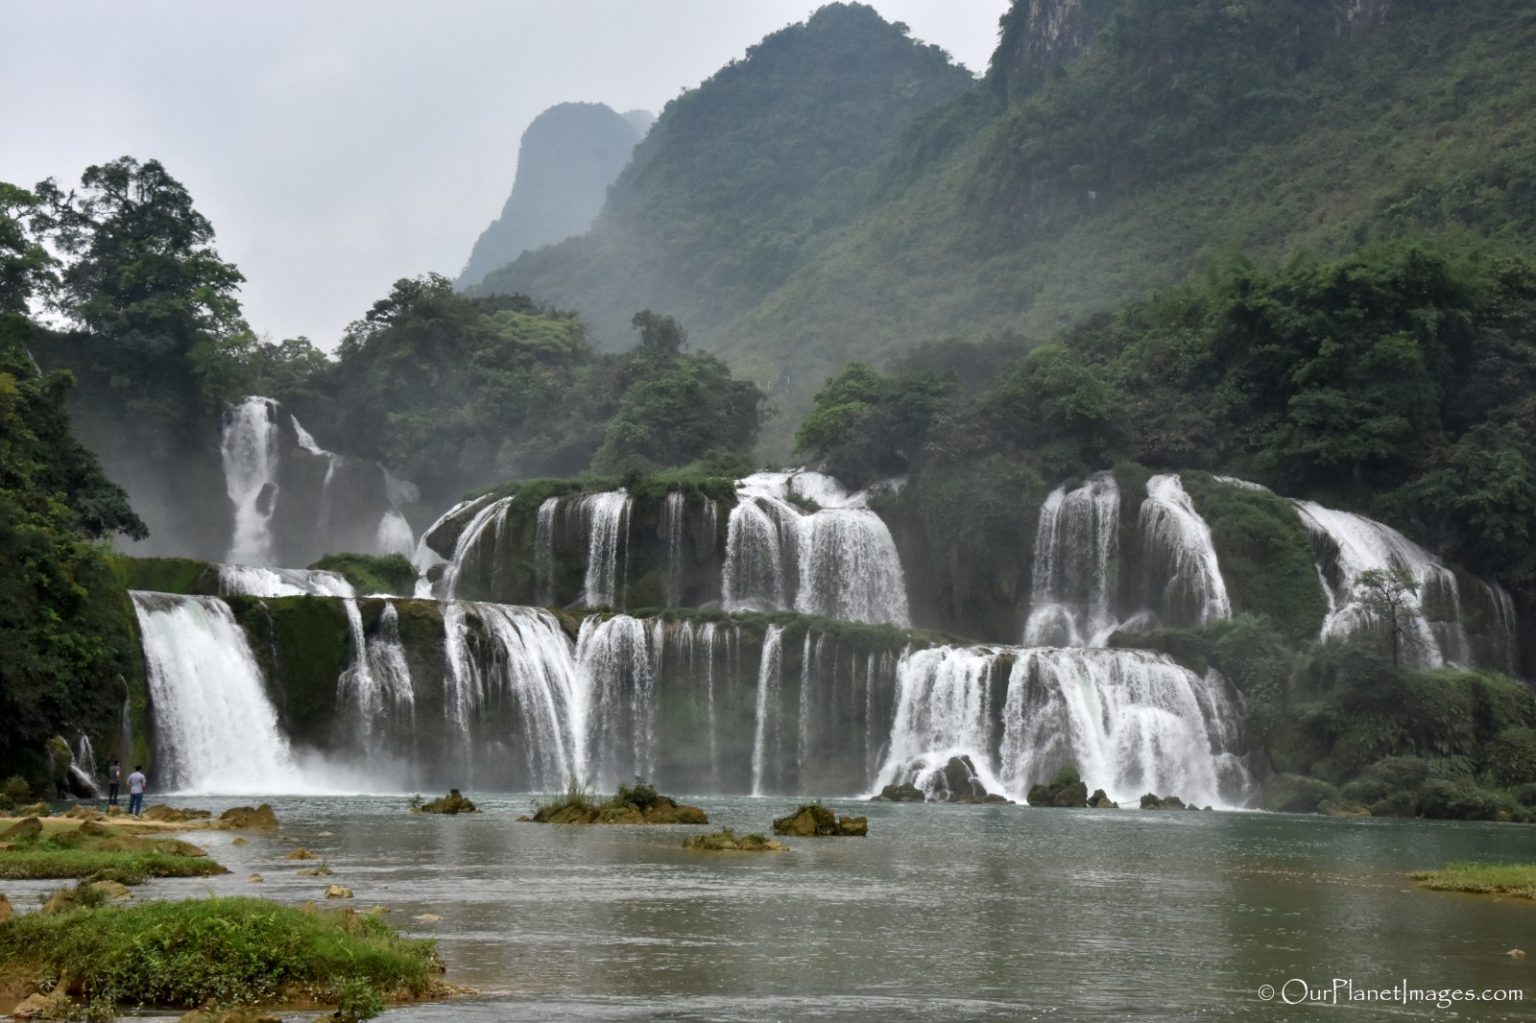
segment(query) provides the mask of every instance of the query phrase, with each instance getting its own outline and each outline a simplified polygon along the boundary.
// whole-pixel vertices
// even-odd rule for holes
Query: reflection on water
[[[289,902],[316,898],[331,880],[353,888],[357,910],[382,904],[396,927],[438,939],[452,980],[482,993],[466,1001],[391,1010],[386,1021],[633,1020],[884,1020],[1271,1019],[1323,1013],[1263,1004],[1255,989],[1297,976],[1321,985],[1338,976],[1369,986],[1530,987],[1535,962],[1504,956],[1511,947],[1536,946],[1536,904],[1417,891],[1404,873],[1458,859],[1529,861],[1536,853],[1536,830],[1508,825],[1315,818],[1265,814],[1034,810],[1018,807],[832,803],[833,809],[870,814],[869,839],[792,839],[792,852],[776,855],[709,855],[680,849],[687,828],[591,828],[517,824],[528,798],[480,798],[482,815],[453,818],[406,814],[403,798],[278,799],[281,832],[236,847],[229,832],[197,836],[233,873],[223,878],[156,882],[150,890],[165,897],[253,893]],[[760,831],[789,801],[710,798],[699,800],[718,824]],[[324,855],[336,876],[302,879],[282,856],[296,843]],[[1425,1018],[1423,1007],[1356,1006],[1348,1019]],[[1527,1019],[1535,1008],[1463,1007],[1462,1019]]]

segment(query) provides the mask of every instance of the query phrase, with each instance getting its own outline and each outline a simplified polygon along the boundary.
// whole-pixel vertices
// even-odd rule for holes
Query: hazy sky
[[[326,348],[398,278],[430,271],[456,276],[480,231],[498,214],[514,178],[518,137],[538,112],[562,101],[592,101],[656,112],[770,32],[808,16],[817,3],[764,0],[261,0],[0,0],[0,26],[9,42],[0,81],[0,179],[25,186],[51,175],[67,188],[87,166],[125,155],[161,159],[217,230],[219,252],[246,273],[243,302],[253,328],[276,339],[303,334]],[[940,45],[973,71],[984,71],[1007,0],[868,0],[885,18],[907,22],[916,38]]]

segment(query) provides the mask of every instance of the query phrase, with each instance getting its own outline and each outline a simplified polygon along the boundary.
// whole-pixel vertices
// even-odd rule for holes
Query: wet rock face
[[[412,813],[422,813],[452,815],[463,813],[475,813],[479,812],[475,804],[461,794],[457,788],[450,790],[449,794],[412,809]]]
[[[898,785],[894,784],[886,785],[878,796],[873,797],[872,801],[900,802],[926,802],[926,796],[920,788],[910,782]]]
[[[1089,803],[1087,786],[1080,778],[1075,768],[1069,767],[1061,768],[1051,783],[1033,785],[1027,794],[1027,802],[1031,806],[1078,808],[1087,807]],[[1104,794],[1102,790],[1097,790],[1094,795],[1101,798]]]

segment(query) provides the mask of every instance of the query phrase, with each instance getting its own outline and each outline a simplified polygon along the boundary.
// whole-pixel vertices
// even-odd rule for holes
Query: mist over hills
[[[600,103],[561,103],[541,113],[523,133],[520,144],[516,179],[500,216],[481,233],[456,283],[460,288],[478,283],[487,273],[517,258],[524,252],[571,237],[588,229],[601,207],[608,188],[628,160],[636,142],[644,135],[654,117],[649,111],[635,110],[620,114]]]
[[[933,339],[1018,333],[1040,342],[1092,313],[1112,309],[1234,252],[1275,259],[1294,251],[1341,252],[1371,239],[1457,230],[1526,246],[1536,223],[1536,89],[1527,70],[1536,51],[1536,11],[1504,0],[1229,4],[1140,0],[1020,0],[1000,23],[1000,45],[983,80],[974,82],[864,7],[837,4],[774,36],[665,109],[587,234],[523,257],[486,277],[485,292],[522,292],[583,314],[600,346],[621,343],[632,311],[649,306],[678,315],[699,347],[716,352],[766,388],[783,412],[770,447],[779,451],[819,383],[851,359],[883,361]]]

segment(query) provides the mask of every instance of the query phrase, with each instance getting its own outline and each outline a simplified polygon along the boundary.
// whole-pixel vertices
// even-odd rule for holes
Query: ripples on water
[[[274,799],[282,830],[235,847],[230,832],[195,836],[233,872],[225,878],[157,881],[140,896],[259,895],[287,902],[316,899],[332,880],[353,888],[357,910],[384,905],[394,926],[438,940],[452,981],[482,992],[467,1000],[395,1009],[382,1018],[393,1023],[465,1021],[1076,1020],[1270,1019],[1320,1013],[1258,1002],[1260,984],[1352,978],[1361,986],[1520,987],[1533,975],[1532,962],[1503,956],[1510,947],[1536,945],[1536,905],[1417,891],[1404,874],[1458,859],[1529,861],[1536,852],[1536,830],[1508,825],[1316,818],[1266,814],[1032,810],[1009,806],[916,806],[830,801],[834,810],[870,814],[869,839],[795,839],[785,854],[700,854],[679,848],[690,828],[549,826],[515,823],[528,797],[477,799],[485,813],[457,818],[406,814],[404,798]],[[741,831],[763,831],[789,800],[704,798],[713,822]],[[336,875],[301,879],[283,855],[297,844],[323,855]],[[1355,1005],[1347,1019],[1426,1018],[1424,1009]],[[1463,1011],[1462,1019],[1529,1019],[1534,1012],[1482,1005]],[[13,901],[27,901],[51,885],[9,886]],[[199,798],[181,802],[220,809],[236,801]]]

